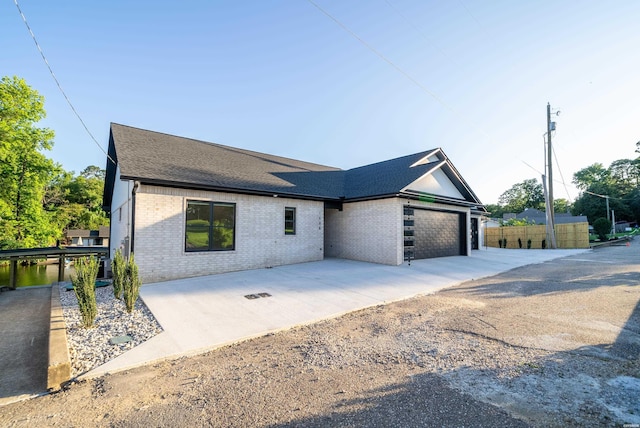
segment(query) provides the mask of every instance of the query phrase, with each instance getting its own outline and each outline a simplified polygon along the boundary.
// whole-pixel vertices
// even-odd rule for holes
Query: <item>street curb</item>
[[[49,338],[49,353],[47,375],[47,389],[52,390],[59,390],[62,384],[71,379],[71,365],[66,334],[66,326],[63,312],[60,301],[60,289],[58,283],[54,283],[51,287],[51,308]]]

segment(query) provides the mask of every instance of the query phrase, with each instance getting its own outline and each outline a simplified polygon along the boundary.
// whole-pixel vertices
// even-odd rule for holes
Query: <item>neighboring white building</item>
[[[393,265],[403,264],[404,260],[469,254],[481,241],[480,219],[486,210],[440,148],[349,170],[345,170],[116,124],[112,124],[108,152],[115,163],[108,161],[103,204],[111,217],[111,257],[119,247],[126,255],[133,251],[143,283],[320,260],[326,257],[337,257]]]

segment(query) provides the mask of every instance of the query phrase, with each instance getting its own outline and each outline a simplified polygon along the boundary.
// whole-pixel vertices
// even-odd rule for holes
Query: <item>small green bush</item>
[[[593,224],[594,231],[598,236],[601,241],[606,241],[611,230],[611,221],[606,218],[602,217],[595,220]]]
[[[74,263],[76,274],[71,277],[78,303],[83,327],[88,328],[92,326],[97,315],[97,305],[95,293],[95,281],[97,276],[99,264],[98,260],[94,257],[78,258]]]
[[[116,252],[112,261],[113,287],[114,297],[121,300],[123,292],[123,286],[124,280],[126,273],[126,262],[123,257],[120,248]]]
[[[139,290],[141,283],[139,276],[138,267],[134,260],[134,256],[132,252],[126,265],[126,271],[123,283],[123,293],[126,310],[130,313],[133,311],[136,301],[139,295]]]

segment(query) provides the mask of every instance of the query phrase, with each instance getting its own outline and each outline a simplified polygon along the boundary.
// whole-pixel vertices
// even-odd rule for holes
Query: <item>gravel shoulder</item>
[[[194,357],[178,359],[68,385],[59,393],[4,406],[0,415],[1,426],[166,426],[183,425],[288,427],[293,426],[594,426],[617,426],[640,423],[640,269],[640,256],[634,246],[607,248],[576,256],[513,270],[491,278],[464,283],[435,294],[362,310],[333,319],[244,342]]]

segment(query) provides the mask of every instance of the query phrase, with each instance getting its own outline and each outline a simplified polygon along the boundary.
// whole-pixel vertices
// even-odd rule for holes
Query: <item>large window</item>
[[[235,204],[199,201],[187,201],[185,248],[186,251],[213,251],[234,250],[235,244]]]
[[[296,232],[296,209],[292,207],[285,207],[285,235],[294,235]]]

